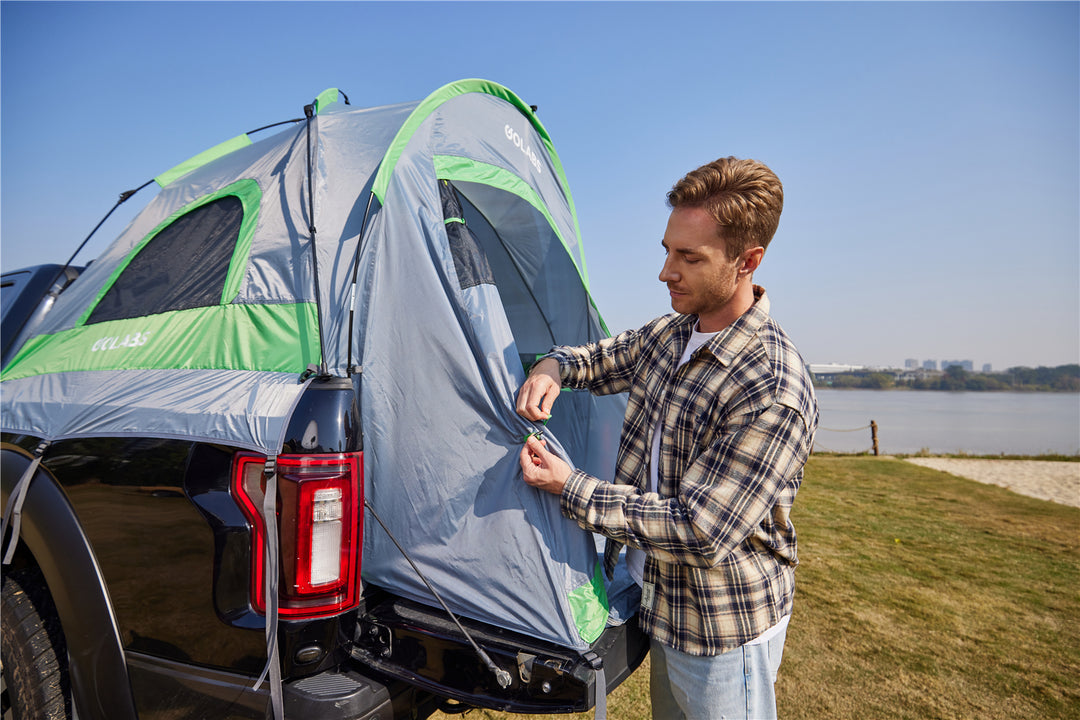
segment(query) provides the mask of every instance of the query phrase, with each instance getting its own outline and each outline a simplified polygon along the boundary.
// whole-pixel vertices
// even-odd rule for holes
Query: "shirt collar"
[[[702,347],[710,352],[724,365],[728,365],[738,356],[769,318],[770,302],[764,288],[754,284],[754,304],[732,324],[722,330]],[[696,316],[688,327],[692,328],[697,321]]]

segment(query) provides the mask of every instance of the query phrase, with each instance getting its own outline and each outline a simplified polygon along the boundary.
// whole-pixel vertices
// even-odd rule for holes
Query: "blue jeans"
[[[718,656],[691,656],[652,640],[650,644],[651,679],[650,684],[653,720],[775,720],[777,716],[774,687],[781,660],[787,629],[766,642],[756,645],[746,645]]]

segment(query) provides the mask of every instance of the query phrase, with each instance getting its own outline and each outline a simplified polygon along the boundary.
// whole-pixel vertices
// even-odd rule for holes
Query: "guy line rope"
[[[854,455],[868,452],[872,452],[875,456],[879,455],[879,450],[877,432],[877,423],[872,419],[868,425],[856,428],[844,429],[818,428],[818,432],[856,432],[871,429],[871,434],[872,446],[865,450],[854,451]],[[815,441],[813,451],[818,451],[834,453],[839,453],[822,446]]]

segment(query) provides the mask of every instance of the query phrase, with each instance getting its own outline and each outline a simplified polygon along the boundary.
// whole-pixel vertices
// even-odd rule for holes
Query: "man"
[[[759,162],[728,157],[712,162],[684,176],[667,195],[671,211],[662,244],[667,254],[659,279],[669,288],[673,313],[638,328],[584,347],[557,347],[535,365],[519,392],[516,411],[532,421],[547,419],[561,387],[583,388],[597,394],[629,392],[614,482],[605,482],[573,469],[530,436],[520,458],[526,483],[559,496],[563,513],[586,529],[609,537],[604,561],[609,574],[625,544],[630,572],[643,585],[639,621],[651,638],[651,695],[654,718],[776,718],[774,687],[793,601],[796,537],[789,515],[811,447],[818,414],[811,380],[794,345],[770,316],[766,292],[751,281],[777,228],[784,198],[781,183],[769,168]]]

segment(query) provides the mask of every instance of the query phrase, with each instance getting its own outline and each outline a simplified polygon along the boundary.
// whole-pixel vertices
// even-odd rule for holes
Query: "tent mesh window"
[[[439,185],[446,230],[451,252],[461,289],[465,289],[482,284],[496,284],[488,260],[477,239],[468,227],[457,191],[449,181],[443,179]]]
[[[166,312],[221,304],[224,286],[243,220],[243,205],[239,198],[229,195],[208,203],[178,217],[147,242],[130,261],[94,309],[86,324],[151,315]]]

